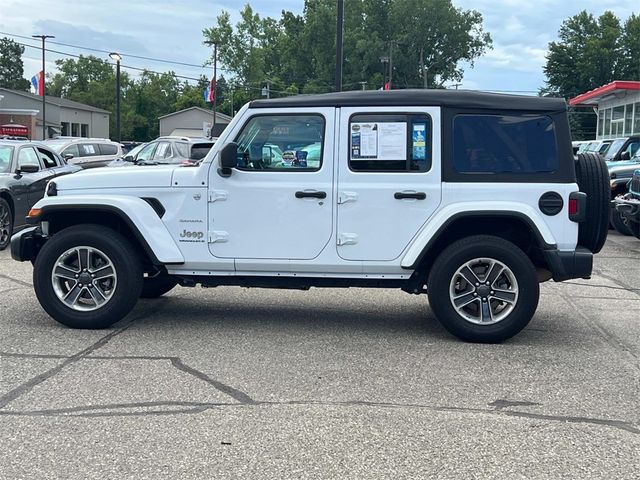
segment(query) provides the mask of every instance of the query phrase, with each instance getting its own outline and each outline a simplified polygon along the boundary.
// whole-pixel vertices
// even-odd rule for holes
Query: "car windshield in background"
[[[13,147],[7,146],[0,146],[0,173],[8,173],[11,168],[12,157],[13,151]]]
[[[605,160],[611,160],[622,147],[626,141],[626,139],[622,138],[624,139],[618,139],[614,141],[610,144],[608,149],[606,150],[606,154],[604,157]]]

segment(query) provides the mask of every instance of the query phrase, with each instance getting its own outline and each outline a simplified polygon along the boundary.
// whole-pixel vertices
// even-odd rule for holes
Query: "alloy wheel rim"
[[[514,309],[517,304],[519,292],[518,284],[515,276],[511,269],[501,262],[491,258],[477,258],[465,263],[457,269],[451,280],[449,291],[451,303],[456,311],[464,320],[477,325],[492,325],[504,320]]]
[[[58,257],[52,269],[51,280],[54,292],[60,301],[72,310],[85,312],[97,310],[107,304],[112,298],[117,285],[117,274],[113,263],[107,255],[97,248],[86,246],[78,246],[67,250]]]
[[[4,205],[0,205],[0,245],[4,245],[9,241],[10,233],[10,217],[8,209]]]

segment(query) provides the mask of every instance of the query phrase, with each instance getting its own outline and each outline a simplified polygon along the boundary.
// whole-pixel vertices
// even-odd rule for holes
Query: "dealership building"
[[[569,100],[569,105],[575,107],[592,107],[596,113],[598,118],[596,134],[596,139],[608,139],[640,134],[640,81],[614,81],[608,84],[582,94]]]
[[[46,96],[46,116],[45,120],[47,139],[58,135],[69,136],[103,138],[109,138],[109,111],[59,97]],[[42,97],[23,91],[0,88],[0,125],[20,125],[27,128],[29,138],[35,140],[42,140]]]

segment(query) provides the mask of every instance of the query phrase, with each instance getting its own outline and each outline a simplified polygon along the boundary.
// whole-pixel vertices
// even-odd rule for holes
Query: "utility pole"
[[[213,119],[212,126],[210,134],[210,138],[214,136],[214,132],[216,125],[217,96],[217,43],[214,43],[214,52],[213,75],[213,79],[212,83],[213,93]]]
[[[55,36],[49,35],[32,35],[33,38],[40,38],[42,42],[42,76],[41,80],[43,85],[42,86],[42,93],[43,91],[42,100],[42,138],[44,141],[47,137],[46,130],[46,100],[45,77],[45,40],[48,38],[55,38]]]
[[[388,82],[390,91],[392,89],[392,85],[393,65],[393,61],[392,57],[393,51],[393,46],[394,42],[392,41],[391,40],[389,47],[389,80]]]
[[[428,88],[428,79],[427,77],[428,69],[425,68],[424,59],[424,47],[421,47],[420,52],[420,67],[421,73],[423,77],[423,88],[426,89]]]
[[[335,83],[335,91],[338,92],[342,91],[342,74],[343,52],[344,5],[344,0],[337,0],[337,9],[336,54]]]
[[[121,56],[116,52],[109,53],[109,57],[116,61],[116,141],[119,142],[121,141],[121,121],[120,98],[120,68]]]

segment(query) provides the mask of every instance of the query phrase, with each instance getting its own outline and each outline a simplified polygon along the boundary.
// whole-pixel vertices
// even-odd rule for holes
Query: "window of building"
[[[78,138],[80,129],[78,123],[72,123],[71,126],[71,135]]]
[[[634,104],[634,114],[633,129],[633,133],[636,134],[640,134],[640,102]]]
[[[61,135],[64,136],[69,136],[70,134],[70,123],[68,122],[62,122],[61,125]]]
[[[603,136],[609,136],[611,131],[611,109],[609,109],[611,108],[605,109],[605,117]]]
[[[630,135],[632,132],[633,107],[633,104],[629,104],[625,106],[625,112],[624,131],[625,135]]]
[[[432,160],[431,149],[432,130],[430,116],[423,114],[358,114],[351,117],[349,124],[349,166],[352,171],[385,172],[425,172],[431,169]]]
[[[238,146],[238,168],[243,170],[294,171],[316,171],[321,169],[325,122],[323,117],[319,115],[260,115],[252,118],[247,122],[236,139]]]
[[[597,128],[598,128],[597,138],[599,138],[603,136],[604,126],[604,109],[600,109],[598,113],[598,124]]]
[[[453,131],[453,153],[455,170],[460,173],[510,173],[523,174],[554,171],[559,167],[554,123],[549,116],[520,116],[474,115],[459,115],[455,117]]]
[[[87,137],[89,136],[88,131],[88,124],[81,124],[81,136],[83,137]]]

